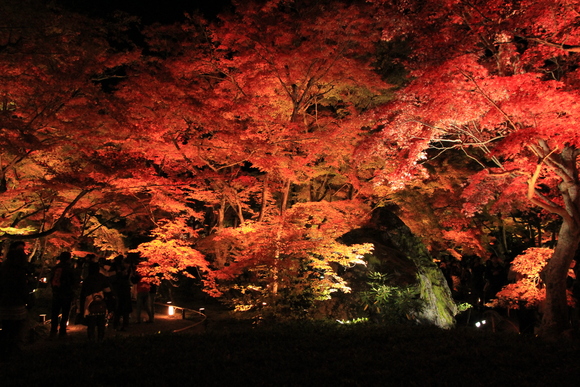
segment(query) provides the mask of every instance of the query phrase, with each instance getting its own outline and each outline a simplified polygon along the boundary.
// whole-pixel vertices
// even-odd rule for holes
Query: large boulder
[[[371,220],[367,226],[354,230],[344,235],[341,239],[345,244],[366,243],[373,243],[375,247],[373,254],[369,259],[367,268],[346,275],[355,292],[362,289],[360,281],[366,282],[366,275],[372,271],[390,274],[399,286],[418,285],[425,307],[418,318],[421,323],[430,324],[443,328],[451,328],[455,322],[454,317],[457,313],[457,307],[443,274],[420,239],[416,237],[398,216],[392,211],[386,208],[380,208],[375,211]]]

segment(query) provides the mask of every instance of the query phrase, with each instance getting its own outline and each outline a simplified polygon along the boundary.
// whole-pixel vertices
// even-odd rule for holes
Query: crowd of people
[[[120,332],[128,329],[130,318],[133,311],[133,301],[136,301],[135,323],[143,323],[143,313],[146,317],[145,323],[154,323],[154,303],[156,288],[149,278],[141,276],[137,271],[137,263],[122,255],[117,256],[111,260],[100,258],[93,254],[88,254],[80,259],[74,259],[70,251],[63,251],[56,259],[56,265],[51,268],[47,281],[52,291],[52,300],[50,318],[50,338],[62,338],[67,336],[67,328],[69,321],[87,326],[88,340],[101,342],[104,338],[107,323]],[[2,329],[0,337],[0,354],[2,358],[9,358],[19,351],[19,347],[28,314],[27,308],[31,303],[29,263],[24,241],[16,241],[10,245],[4,261],[0,267],[0,318],[2,322]]]

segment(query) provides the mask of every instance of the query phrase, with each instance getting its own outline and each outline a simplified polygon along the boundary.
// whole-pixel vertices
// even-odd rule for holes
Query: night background
[[[66,9],[79,12],[98,17],[107,18],[116,11],[122,11],[132,15],[139,16],[144,24],[148,24],[156,22],[165,24],[183,21],[186,13],[190,14],[200,12],[208,19],[213,19],[222,11],[227,9],[232,6],[229,1],[220,0],[212,1],[202,1],[172,0],[160,2],[154,1],[142,1],[124,0],[118,1],[106,0],[102,0],[87,2],[81,2],[69,0],[59,0],[55,2]]]
[[[7,385],[51,383],[96,385],[165,385],[188,382],[210,385],[545,385],[576,385],[578,374],[580,198],[580,74],[577,66],[580,44],[577,0],[539,1],[372,0],[142,1],[3,0],[0,4],[0,204],[2,355],[0,378]],[[72,302],[68,337],[53,337],[47,320],[59,291],[52,281],[61,252],[71,252],[77,301],[91,256],[113,284],[121,272],[114,258],[124,256],[133,310],[126,330],[114,329],[110,319],[103,342],[87,341],[86,321],[74,321],[83,303]],[[13,241],[26,243],[26,319],[13,319],[14,304]],[[137,284],[144,282],[157,312],[154,324],[137,324]],[[112,319],[122,298],[115,284],[107,314]],[[12,336],[12,321],[22,321],[21,334]],[[10,338],[17,336],[17,352],[13,355]]]

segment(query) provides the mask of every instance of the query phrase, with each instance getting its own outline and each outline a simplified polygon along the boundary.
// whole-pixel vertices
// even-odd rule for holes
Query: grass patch
[[[249,329],[243,332],[165,335],[108,339],[103,344],[65,343],[34,351],[28,350],[17,360],[1,365],[0,376],[3,386],[44,385],[121,386],[167,386],[185,382],[205,386],[405,386],[477,386],[502,385],[533,386],[543,385],[576,386],[580,369],[579,342],[575,340],[559,342],[547,342],[537,338],[511,334],[496,334],[469,329],[443,330],[431,327],[383,327],[361,324],[350,325],[328,324],[293,324]]]

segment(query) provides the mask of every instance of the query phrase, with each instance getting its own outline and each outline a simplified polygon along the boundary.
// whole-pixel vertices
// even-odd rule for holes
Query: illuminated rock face
[[[433,260],[425,246],[393,212],[385,208],[380,208],[375,213],[372,220],[367,227],[356,229],[343,236],[343,242],[348,244],[357,243],[373,243],[375,247],[373,257],[369,260],[368,271],[376,271],[393,275],[400,286],[419,284],[421,291],[421,297],[425,303],[425,307],[419,318],[421,323],[430,324],[445,328],[451,328],[455,322],[454,317],[457,313],[457,308],[447,283],[442,273]],[[357,286],[353,284],[353,291]],[[355,282],[352,278],[348,280]]]

